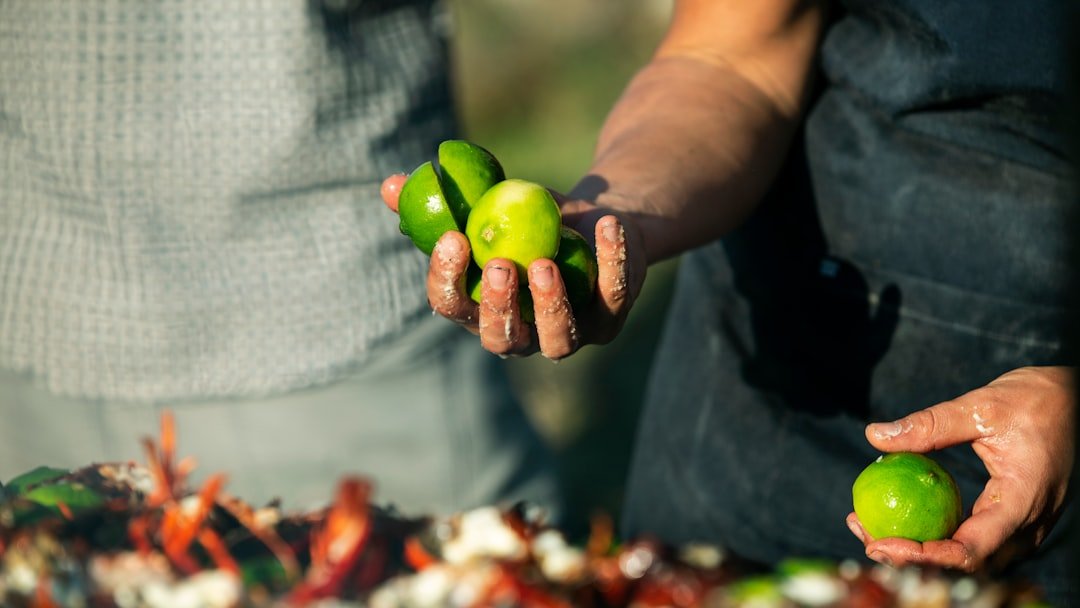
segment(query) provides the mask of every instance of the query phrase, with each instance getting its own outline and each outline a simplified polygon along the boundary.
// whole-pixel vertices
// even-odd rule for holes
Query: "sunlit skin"
[[[499,355],[541,354],[555,360],[569,355],[585,344],[609,342],[618,332],[642,286],[648,265],[723,237],[750,214],[775,177],[806,104],[827,12],[824,0],[677,0],[669,29],[652,58],[631,81],[602,126],[591,167],[575,188],[559,199],[565,221],[595,243],[599,267],[598,296],[591,311],[574,319],[557,270],[551,260],[538,260],[529,267],[529,283],[538,317],[534,326],[523,322],[517,309],[517,278],[506,260],[491,260],[484,269],[482,302],[478,305],[463,293],[470,246],[462,233],[448,232],[437,245],[429,269],[427,291],[433,309],[479,335],[482,347]],[[898,565],[921,562],[974,571],[994,555],[1013,556],[1012,546],[1027,549],[1039,543],[1059,516],[1071,464],[1073,407],[1065,368],[1027,368],[1010,373],[963,397],[923,410],[898,422],[905,430],[888,439],[877,424],[867,428],[867,439],[880,451],[920,451],[969,442],[986,464],[992,478],[970,517],[951,539],[924,544],[866,537],[852,516],[847,520],[873,560]],[[404,176],[390,176],[383,185],[383,198],[392,210]]]
[[[854,513],[847,515],[848,528],[865,544],[869,558],[892,565],[933,564],[971,572],[986,566],[999,568],[1012,559],[1029,553],[1044,540],[1061,513],[1072,467],[1075,412],[1069,367],[1031,367],[1010,371],[988,385],[890,423],[869,424],[865,437],[876,448],[885,452],[907,451],[928,452],[968,442],[989,471],[991,478],[973,506],[971,515],[949,539],[922,543],[896,538],[874,539],[865,532]]]

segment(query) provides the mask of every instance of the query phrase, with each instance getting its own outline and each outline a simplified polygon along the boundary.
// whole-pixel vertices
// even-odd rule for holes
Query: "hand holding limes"
[[[891,529],[879,529],[882,506],[860,507],[860,492],[871,499],[883,493],[869,486],[852,488],[857,510],[846,518],[849,528],[866,546],[866,554],[876,561],[897,566],[913,564],[933,565],[971,572],[986,567],[996,568],[1036,548],[1045,538],[1062,512],[1072,466],[1075,416],[1071,370],[1063,367],[1028,367],[1009,372],[984,387],[892,422],[868,425],[865,436],[875,448],[888,452],[927,452],[969,442],[991,477],[973,505],[971,515],[951,533],[951,491],[936,468],[893,454],[870,466],[907,461],[921,499],[927,499],[938,515],[914,517],[922,531],[941,525],[921,543],[920,532],[905,538]],[[882,467],[862,482],[871,485],[893,478],[893,487],[907,484],[896,479],[912,477]]]
[[[566,357],[584,344],[609,341],[621,326],[644,273],[642,268],[631,282],[629,261],[643,257],[629,252],[624,221],[609,213],[561,215],[560,204],[546,188],[519,180],[504,180],[499,165],[489,153],[467,142],[443,142],[436,162],[422,164],[411,176],[393,175],[383,183],[382,194],[387,206],[400,213],[402,229],[421,250],[431,254],[427,283],[428,298],[434,310],[479,334],[484,348],[497,354],[529,354],[538,350],[551,359]],[[586,231],[588,238],[564,225],[564,221]],[[453,201],[455,189],[463,194],[457,204]],[[453,175],[454,187],[446,186],[447,175]]]

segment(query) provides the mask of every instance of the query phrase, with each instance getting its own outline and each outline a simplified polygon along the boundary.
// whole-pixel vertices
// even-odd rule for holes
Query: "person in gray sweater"
[[[395,2],[170,0],[161,2],[19,0],[0,3],[0,481],[37,465],[72,467],[106,460],[140,458],[138,437],[154,432],[162,408],[176,414],[180,453],[197,457],[203,474],[221,470],[230,474],[229,490],[254,502],[280,496],[297,508],[328,500],[339,475],[358,472],[374,478],[377,501],[394,503],[408,512],[448,511],[504,499],[528,499],[557,511],[560,505],[548,454],[514,399],[497,358],[471,347],[467,334],[432,315],[421,287],[426,261],[397,230],[378,197],[381,175],[417,165],[456,132],[449,90],[445,8],[429,0]]]

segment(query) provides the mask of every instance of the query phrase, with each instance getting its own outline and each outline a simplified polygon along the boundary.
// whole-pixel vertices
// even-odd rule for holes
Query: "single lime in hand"
[[[868,466],[855,480],[852,491],[855,512],[864,529],[875,539],[895,537],[923,542],[948,538],[956,531],[962,516],[962,504],[958,488],[952,476],[935,461],[921,454],[899,452],[881,456]]]
[[[493,186],[474,204],[466,225],[466,234],[472,248],[474,260],[481,268],[494,258],[506,258],[514,263],[518,272],[519,283],[523,285],[527,282],[526,267],[539,258],[554,258],[559,248],[561,223],[561,214],[557,204],[549,191],[538,184],[516,179],[508,179]]]
[[[421,251],[430,256],[437,241],[447,231],[460,229],[442,191],[437,175],[431,162],[425,162],[412,172],[401,189],[398,208],[401,232],[410,238]]]
[[[502,167],[490,152],[477,145],[462,140],[449,140],[441,144],[435,162],[424,162],[411,173],[401,189],[398,206],[401,232],[410,238],[417,247],[427,255],[431,255],[436,242],[448,230],[463,231],[472,205],[491,187],[504,178]]]
[[[562,225],[559,249],[554,259],[564,283],[569,303],[576,314],[584,311],[592,299],[595,290],[598,273],[597,261],[594,252],[581,233]]]

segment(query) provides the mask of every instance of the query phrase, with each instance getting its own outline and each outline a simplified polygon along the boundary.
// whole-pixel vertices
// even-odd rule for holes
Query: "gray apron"
[[[776,189],[743,227],[722,241],[686,255],[647,399],[631,470],[624,523],[627,534],[653,532],[670,541],[710,540],[754,560],[770,564],[788,556],[863,557],[862,546],[845,527],[854,478],[877,454],[862,436],[866,422],[891,420],[982,386],[1008,370],[1027,365],[1065,364],[1060,332],[1065,319],[1066,213],[1070,197],[1068,164],[1051,121],[1061,89],[1059,9],[1053,2],[1006,3],[876,2],[846,2],[847,12],[829,29],[822,52],[826,81]],[[1022,564],[1018,574],[1035,579],[1060,606],[1075,588],[1060,523],[1037,557]],[[967,445],[934,454],[957,478],[968,509],[986,482],[986,470]]]

